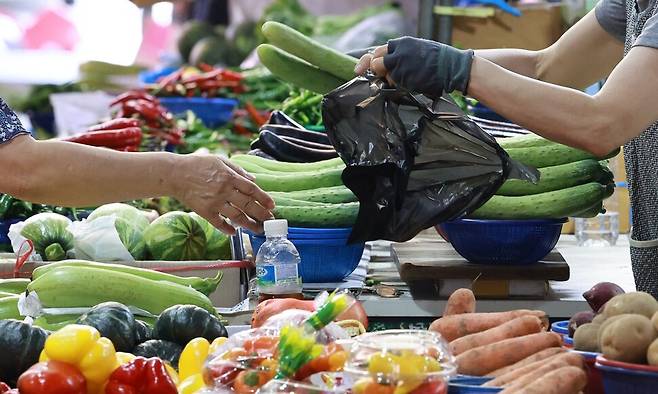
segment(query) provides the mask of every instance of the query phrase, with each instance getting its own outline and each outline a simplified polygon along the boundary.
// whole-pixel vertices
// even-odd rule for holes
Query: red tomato
[[[85,378],[76,368],[68,364],[56,361],[47,361],[35,364],[31,367],[20,376],[17,383],[18,389],[21,394],[41,394],[45,393],[52,394],[86,394],[87,390]]]
[[[210,386],[217,385],[229,386],[233,383],[238,375],[243,369],[236,366],[229,362],[222,360],[215,359],[215,360],[210,361],[204,371],[203,377],[206,384]]]
[[[390,385],[379,384],[379,383],[372,381],[365,386],[364,390],[364,394],[393,394],[395,390],[395,387]]]
[[[447,394],[447,387],[446,383],[442,380],[431,380],[424,383],[412,391],[411,394]]]

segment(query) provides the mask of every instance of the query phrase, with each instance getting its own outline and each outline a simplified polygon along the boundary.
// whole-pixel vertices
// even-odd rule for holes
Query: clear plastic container
[[[456,374],[456,367],[455,360],[449,350],[447,342],[438,334],[423,330],[390,330],[366,334],[356,338],[350,349],[350,355],[344,369],[353,382],[352,394],[365,394],[386,393],[407,394],[421,393],[447,394],[449,378]]]
[[[258,250],[256,258],[256,271],[258,279],[258,291],[260,300],[275,297],[286,297],[301,298],[302,282],[299,273],[300,256],[294,244],[287,239],[288,225],[286,220],[269,220],[264,222],[266,240]]]
[[[619,214],[616,212],[607,212],[604,214],[600,214],[593,218],[575,218],[575,234],[577,242],[579,246],[593,247],[608,246],[614,246],[619,236]]]

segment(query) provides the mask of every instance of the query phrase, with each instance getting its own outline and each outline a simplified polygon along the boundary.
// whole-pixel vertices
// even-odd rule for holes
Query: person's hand
[[[389,41],[387,45],[378,47],[371,52],[362,56],[355,69],[356,74],[363,75],[369,70],[379,77],[386,78],[389,83],[400,86],[412,92],[425,94],[431,97],[441,96],[444,91],[449,93],[455,90],[466,93],[470,76],[470,72],[473,56],[473,50],[459,50],[451,46],[432,41],[410,37],[403,37]]]
[[[274,207],[274,202],[268,195],[252,182],[254,178],[239,167],[228,161],[214,155],[188,155],[182,156],[181,165],[175,175],[178,191],[176,197],[187,206],[205,218],[217,228],[226,233],[231,235],[235,233],[235,228],[227,222],[227,218],[236,226],[244,227],[255,232],[262,232],[262,221],[274,218],[271,211]]]

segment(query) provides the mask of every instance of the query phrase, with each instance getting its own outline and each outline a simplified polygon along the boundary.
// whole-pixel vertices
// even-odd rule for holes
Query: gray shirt
[[[622,42],[624,42],[626,31],[626,1],[635,1],[637,9],[641,12],[649,7],[650,3],[657,0],[601,0],[597,5],[595,9],[595,14],[600,25],[610,34]],[[642,46],[658,48],[658,14],[653,14],[647,21],[633,46]]]

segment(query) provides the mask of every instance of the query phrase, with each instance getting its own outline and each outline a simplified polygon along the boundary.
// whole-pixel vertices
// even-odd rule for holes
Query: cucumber
[[[333,187],[329,187],[313,189],[288,192],[273,192],[269,194],[276,198],[277,195],[291,199],[302,201],[335,204],[353,202],[358,200],[351,190],[344,186],[335,186]]]
[[[526,181],[515,179],[509,179],[502,185],[496,193],[496,195],[509,196],[518,196],[535,194],[562,189],[594,181],[598,181],[606,174],[603,168],[597,160],[593,159],[588,159],[556,166],[540,168],[540,180],[536,185]]]
[[[238,154],[231,157],[232,161],[239,163],[247,162],[255,164],[262,168],[276,172],[286,172],[290,173],[305,172],[309,172],[328,169],[333,169],[337,168],[344,169],[345,165],[340,158],[335,158],[317,162],[309,163],[292,163],[275,161],[256,156],[250,155]]]
[[[357,59],[339,52],[318,42],[291,28],[279,22],[270,21],[263,24],[261,31],[268,41],[275,46],[316,66],[322,70],[332,75],[345,81],[352,80],[355,76],[354,69],[358,61]]]
[[[592,207],[586,209],[586,210],[573,214],[572,217],[579,218],[591,218],[596,217],[599,213],[603,213],[606,211],[605,210],[603,206],[603,201],[600,201],[592,206]]]
[[[277,195],[273,194],[270,194],[274,200],[277,207],[282,206],[322,206],[325,204],[318,202],[306,201],[285,197],[285,192]]]
[[[264,168],[259,165],[247,160],[241,160],[232,158],[228,159],[233,163],[239,166],[246,171],[252,174],[278,174],[279,172],[271,170]]]
[[[511,197],[507,196],[494,196],[482,206],[470,215],[471,218],[484,219],[543,219],[568,217],[588,209],[611,195],[614,190],[614,184],[603,185],[597,182],[588,183],[559,190],[526,196]]]
[[[262,189],[269,192],[274,191],[292,191],[313,189],[321,187],[339,186],[343,184],[341,177],[343,169],[342,168],[321,170],[314,172],[274,174],[255,174],[255,183]]]
[[[261,44],[257,49],[257,53],[261,63],[271,71],[274,75],[283,80],[305,89],[321,94],[325,94],[344,84],[345,80],[340,79],[280,49],[268,44]]]
[[[9,279],[0,279],[0,291],[10,293],[19,294],[25,291],[30,281],[29,279],[21,278],[11,278]]]
[[[613,157],[619,153],[619,148],[612,152],[604,158],[597,158],[588,152],[560,144],[548,144],[550,145],[524,148],[511,148],[506,150],[510,157],[524,164],[538,168],[549,167],[587,159],[603,159]]]
[[[290,227],[323,228],[328,228],[351,227],[354,223],[357,217],[359,209],[359,203],[336,204],[327,204],[308,206],[310,205],[298,206],[277,206],[274,210],[274,214],[277,219],[286,219]]]
[[[555,143],[540,136],[533,134],[528,135],[524,135],[515,137],[497,139],[498,144],[505,149],[543,146]]]

